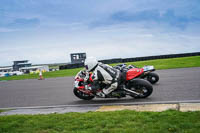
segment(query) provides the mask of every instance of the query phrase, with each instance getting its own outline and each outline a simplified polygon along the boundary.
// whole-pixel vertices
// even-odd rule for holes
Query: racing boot
[[[105,98],[106,96],[102,90],[101,90],[95,93],[97,94],[95,95]]]
[[[117,88],[118,84],[117,82],[116,82],[112,84],[107,86],[107,87],[103,89],[103,93],[107,95]]]

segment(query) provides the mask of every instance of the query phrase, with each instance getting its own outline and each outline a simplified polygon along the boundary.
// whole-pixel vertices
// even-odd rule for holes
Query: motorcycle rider
[[[92,90],[97,91],[99,88],[100,90],[99,82],[106,84],[106,87],[101,91],[96,92],[96,94],[102,97],[105,97],[117,88],[119,83],[120,77],[120,71],[108,65],[101,63],[96,60],[96,58],[92,57],[87,57],[84,63],[86,70],[88,73],[92,72],[92,78],[93,82],[91,88],[92,86]],[[85,76],[88,78],[89,78],[89,76]]]

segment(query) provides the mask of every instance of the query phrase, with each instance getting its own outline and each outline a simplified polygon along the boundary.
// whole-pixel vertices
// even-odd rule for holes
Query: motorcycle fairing
[[[130,80],[140,75],[144,72],[144,69],[142,68],[131,68],[133,69],[129,69],[126,74],[126,80]]]

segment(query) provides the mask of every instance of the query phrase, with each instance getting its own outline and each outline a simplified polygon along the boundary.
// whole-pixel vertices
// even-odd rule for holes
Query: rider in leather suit
[[[106,86],[102,91],[96,92],[96,94],[102,97],[105,97],[117,88],[119,83],[120,77],[120,71],[108,65],[101,63],[96,60],[96,58],[92,57],[88,57],[85,61],[84,65],[88,73],[91,72],[92,72],[92,78],[93,82],[92,85],[92,89],[95,90],[100,89],[99,86],[99,82],[106,84]]]

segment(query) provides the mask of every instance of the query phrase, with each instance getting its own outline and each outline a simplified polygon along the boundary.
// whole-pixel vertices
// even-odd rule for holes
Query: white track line
[[[183,100],[181,101],[164,101],[148,102],[139,102],[123,103],[109,103],[93,104],[85,104],[69,105],[63,105],[47,106],[37,106],[21,107],[16,107],[0,108],[1,109],[41,109],[54,108],[58,108],[73,107],[84,107],[82,108],[90,107],[101,106],[116,105],[136,105],[151,104],[170,104],[185,103],[200,103],[200,100]]]

